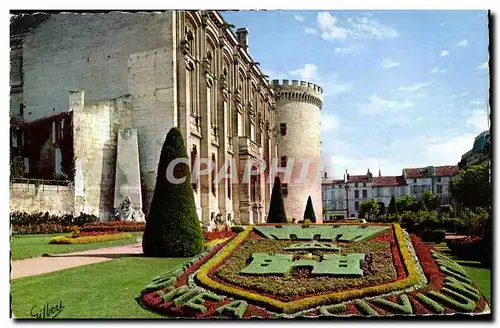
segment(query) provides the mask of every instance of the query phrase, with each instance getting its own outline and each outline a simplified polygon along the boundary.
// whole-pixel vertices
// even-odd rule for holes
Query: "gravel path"
[[[11,279],[15,279],[29,276],[33,276],[61,270],[89,264],[97,263],[107,261],[118,258],[128,256],[133,256],[137,254],[142,254],[142,246],[140,242],[136,244],[102,248],[98,249],[62,254],[55,254],[34,258],[12,261],[11,264]]]

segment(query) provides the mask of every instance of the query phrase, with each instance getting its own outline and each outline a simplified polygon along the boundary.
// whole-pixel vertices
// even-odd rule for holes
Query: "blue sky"
[[[307,11],[254,11],[222,12],[223,17],[237,28],[246,27],[249,31],[249,52],[270,79],[282,78],[308,80],[322,86],[324,90],[321,137],[323,142],[322,158],[328,165],[329,176],[341,178],[346,169],[352,174],[365,174],[368,168],[376,175],[381,168],[382,175],[400,175],[403,167],[421,167],[431,165],[455,165],[462,155],[471,148],[475,136],[488,128],[487,109],[489,81],[488,68],[488,24],[486,11]]]

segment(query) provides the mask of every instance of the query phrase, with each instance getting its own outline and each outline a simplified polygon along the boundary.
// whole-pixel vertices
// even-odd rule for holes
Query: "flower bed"
[[[104,234],[89,236],[74,237],[58,236],[52,238],[49,242],[51,244],[87,244],[114,240],[129,239],[134,237],[130,234],[124,233],[114,233],[110,234]]]
[[[215,318],[310,318],[344,316],[433,315],[465,313],[474,314],[489,312],[487,303],[458,264],[434,251],[417,237],[408,235],[397,225],[390,225],[390,230],[358,240],[354,233],[348,241],[320,241],[322,249],[308,250],[319,245],[314,241],[273,240],[257,234],[252,226],[231,240],[217,246],[182,267],[157,277],[145,289],[141,296],[142,305],[156,312],[167,314],[172,317]],[[252,255],[267,253],[273,259],[261,264],[262,270],[258,276],[243,274],[242,270],[258,258]],[[332,265],[333,271],[321,276],[314,276],[311,271],[318,267],[320,258]],[[299,266],[287,274],[266,273],[267,267],[282,269],[293,263]],[[356,276],[342,276],[343,267],[359,267]],[[364,254],[358,262],[342,262],[350,254]],[[284,264],[276,265],[279,255]]]
[[[107,231],[111,230],[118,231],[127,232],[144,231],[145,224],[144,222],[122,221],[117,220],[115,221],[104,221],[94,222],[83,225],[79,230],[87,232],[96,231]]]
[[[237,235],[236,234],[236,233],[229,229],[226,230],[216,231],[207,232],[209,231],[204,231],[203,233],[205,241],[206,242],[207,242],[218,239],[231,238]]]

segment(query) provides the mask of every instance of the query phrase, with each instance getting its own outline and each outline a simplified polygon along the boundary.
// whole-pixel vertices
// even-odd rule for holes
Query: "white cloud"
[[[323,90],[323,96],[334,96],[342,94],[347,92],[353,88],[354,84],[350,82],[345,83],[340,81],[339,77],[335,74],[331,74],[326,76],[323,76],[318,73],[318,67],[314,64],[309,63],[305,64],[303,68],[296,69],[288,72],[288,75],[294,78],[311,82],[313,82],[320,86]]]
[[[471,100],[469,104],[474,106],[475,105],[484,105],[485,103],[485,101],[481,99],[473,99],[475,100]]]
[[[468,92],[463,92],[459,94],[452,94],[448,97],[453,98],[462,98],[468,95],[470,93]]]
[[[337,96],[346,93],[351,90],[354,86],[354,82],[345,82],[345,83],[340,81],[337,75],[332,75],[330,76],[319,80],[319,85],[323,88],[323,97],[330,96]]]
[[[317,30],[313,28],[307,27],[305,27],[304,32],[307,34],[313,34],[313,35],[317,34]]]
[[[429,84],[427,83],[416,83],[414,84],[405,86],[401,86],[396,90],[403,92],[413,92],[418,91],[422,89]]]
[[[382,61],[381,66],[386,69],[394,67],[400,66],[401,64],[397,62],[394,62],[390,59],[392,58],[387,58]]]
[[[474,109],[472,112],[471,116],[467,119],[466,123],[468,128],[472,129],[476,134],[488,129],[488,115],[486,109]]]
[[[302,80],[311,80],[312,78],[317,76],[317,66],[313,64],[305,64],[303,68],[296,69],[288,72],[292,76],[297,77]]]
[[[340,26],[338,20],[328,12],[321,12],[317,14],[317,20],[320,32],[323,39],[329,41],[346,39],[348,37],[360,39],[375,38],[380,39],[395,38],[400,34],[393,28],[382,24],[375,20],[365,17],[353,18],[355,19],[349,18],[346,26]]]
[[[434,68],[428,72],[431,74],[441,73],[442,74],[446,73],[448,71],[445,69],[440,69],[437,67]]]
[[[362,18],[350,19],[351,24],[352,22],[353,38],[370,38],[385,39],[398,37],[399,33],[392,27],[384,25],[375,20],[364,17],[360,17]]]
[[[350,46],[342,47],[338,47],[334,49],[334,53],[337,54],[350,54],[362,49],[362,46],[354,45],[348,45]]]
[[[415,157],[420,159],[420,165],[421,167],[429,165],[439,166],[440,165],[456,165],[460,160],[462,155],[471,149],[474,139],[476,135],[472,133],[467,133],[460,135],[451,137],[447,136],[443,136],[438,138],[422,138],[419,142],[421,145],[420,150],[416,152]]]
[[[442,57],[449,56],[450,52],[446,50],[444,50],[440,52],[439,56]]]
[[[293,15],[294,19],[300,22],[304,22],[305,21],[305,17],[301,15],[294,15],[294,17]]]
[[[348,36],[349,32],[348,30],[340,27],[336,26],[336,18],[331,15],[330,13],[326,12],[321,12],[317,14],[317,20],[321,34],[322,38],[325,40],[330,41],[338,39],[344,39]]]
[[[461,47],[467,47],[468,45],[468,41],[465,39],[461,41],[456,44],[456,46]]]
[[[337,129],[340,123],[340,120],[338,116],[334,114],[329,113],[325,111],[324,110],[321,114],[321,133],[334,130]]]
[[[405,100],[404,101],[398,100],[387,100],[382,98],[375,94],[369,97],[368,103],[362,104],[357,105],[361,114],[369,115],[372,116],[380,114],[388,114],[392,115],[399,114],[403,111],[411,109],[415,105],[411,101]]]
[[[488,69],[489,66],[488,61],[488,60],[478,66],[478,69]]]

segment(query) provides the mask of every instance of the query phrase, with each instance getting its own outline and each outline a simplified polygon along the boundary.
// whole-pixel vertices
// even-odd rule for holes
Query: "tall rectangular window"
[[[437,185],[437,194],[442,194],[443,192],[443,186],[441,185]]]
[[[188,69],[186,71],[186,100],[185,98],[186,104],[186,110],[190,113],[194,115],[195,114],[193,105],[192,100],[192,71]]]
[[[355,197],[356,199],[359,198],[359,190],[355,190]]]
[[[362,192],[363,198],[367,198],[368,196],[367,195],[367,191],[365,188]]]
[[[217,166],[215,154],[212,153],[212,161],[213,169],[211,172],[211,185],[212,193],[215,197],[216,195],[215,176],[215,174],[214,172],[217,172]]]
[[[355,210],[358,211],[359,209],[359,202],[355,202],[354,204],[355,206]]]
[[[191,172],[197,174],[198,169],[195,169],[196,160],[197,156],[197,150],[196,145],[193,145],[193,147],[191,153]],[[192,187],[195,192],[197,192],[197,182],[198,178],[196,177],[194,181],[196,182],[192,183]]]
[[[282,183],[282,193],[283,197],[286,197],[288,194],[288,184],[284,183],[283,185]]]
[[[280,166],[282,167],[286,167],[287,165],[287,156],[281,156],[281,161],[280,165],[281,164]]]
[[[242,114],[238,112],[237,116],[238,132],[238,136],[244,136],[243,129],[243,118]]]
[[[286,123],[280,123],[280,133],[283,137],[284,136],[287,134],[287,128]]]

